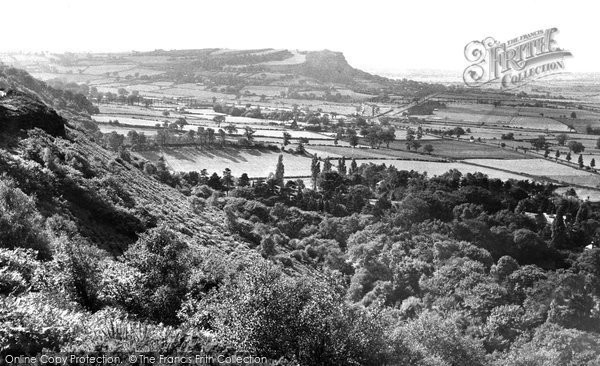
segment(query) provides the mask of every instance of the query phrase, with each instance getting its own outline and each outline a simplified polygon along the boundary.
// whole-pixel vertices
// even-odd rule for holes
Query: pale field
[[[564,183],[571,184],[576,184],[588,187],[600,187],[600,175],[592,174],[587,176],[577,175],[548,175],[549,178],[555,179]]]
[[[150,64],[157,63],[161,64],[167,62],[172,57],[170,56],[153,56],[149,55],[145,56],[135,55],[127,55],[129,56],[124,56],[124,58],[131,61],[136,63],[145,64],[149,63]]]
[[[491,128],[467,126],[462,126],[464,130],[468,129],[472,132],[467,132],[461,136],[461,139],[468,139],[472,136],[476,139],[479,137],[485,140],[488,139],[495,139],[500,140],[502,135],[512,131],[516,140],[527,139],[533,139],[542,135],[548,140],[553,138],[555,134],[546,133],[545,131],[523,131],[518,129],[498,128]],[[458,126],[454,124],[432,123],[426,123],[421,125],[424,130],[428,128],[433,129],[446,130],[450,130]]]
[[[258,129],[255,134],[268,137],[279,137],[283,138],[283,133],[288,132],[293,138],[298,139],[303,137],[308,139],[329,140],[333,140],[333,138],[325,135],[309,131],[287,130]],[[244,129],[238,129],[238,133],[243,133]]]
[[[118,120],[119,123],[128,125],[133,126],[139,126],[154,127],[157,123],[162,125],[162,121],[156,120],[144,119],[127,117],[106,115],[91,115],[92,119],[98,122],[103,123],[107,123],[110,121]]]
[[[325,113],[334,112],[343,115],[352,114],[356,112],[356,107],[360,104],[346,104],[340,103],[326,102],[315,100],[293,99],[285,99],[280,101],[286,106],[290,106],[297,105],[301,109],[309,108],[311,111],[315,111],[321,108]],[[273,103],[271,105],[276,107],[278,105]]]
[[[170,169],[183,172],[207,170],[211,175],[214,171],[221,176],[224,168],[230,168],[234,177],[239,177],[242,173],[246,173],[251,177],[267,177],[274,172],[280,153],[273,152],[266,150],[209,149],[199,149],[191,147],[165,149],[161,152],[150,151],[138,152],[144,158],[154,162],[162,155]],[[422,173],[426,172],[428,176],[441,175],[451,169],[457,169],[464,174],[479,172],[487,175],[491,178],[524,180],[529,178],[517,174],[513,174],[482,167],[478,167],[459,163],[454,163],[414,161],[387,159],[362,159],[356,162],[360,165],[371,163],[395,167],[399,170],[413,170]],[[286,176],[310,176],[311,158],[283,153],[283,159]]]
[[[269,124],[273,122],[277,123],[281,123],[280,121],[276,121],[272,120],[264,119],[253,118],[240,116],[226,116],[226,123],[241,124]]]
[[[511,127],[535,129],[544,130],[559,131],[563,131],[567,132],[572,130],[568,126],[551,118],[541,117],[517,116],[512,119],[508,124]]]
[[[98,106],[101,114],[132,115],[139,116],[164,118],[163,111],[153,108],[146,108],[142,106],[116,105],[118,104],[100,104]],[[170,110],[170,116],[178,117],[181,115]]]
[[[353,158],[362,159],[366,159],[370,158],[375,159],[385,159],[394,158],[411,159],[433,161],[439,161],[443,159],[441,158],[433,156],[425,155],[404,151],[384,149],[356,148],[335,146],[306,146],[307,152],[323,158],[328,157],[332,157],[339,158],[343,156],[349,159]]]
[[[403,129],[396,129],[395,132],[395,139],[398,140],[406,140],[407,132],[407,130]],[[419,141],[435,140],[439,140],[440,138],[435,136],[424,134],[423,135]],[[416,134],[416,129],[414,131]]]
[[[221,115],[225,115],[225,114],[217,112],[216,112],[212,109],[205,108],[203,109],[186,108],[185,111],[186,112],[192,114],[207,115],[216,116]]]
[[[562,164],[558,164],[548,160],[542,159],[465,159],[465,161],[481,165],[509,170],[518,173],[524,173],[539,176],[566,176],[589,177],[593,177],[600,180],[600,176],[590,172],[573,168]]]
[[[488,175],[489,178],[505,180],[509,179],[524,180],[531,179],[515,173],[508,173],[489,168],[474,166],[457,162],[450,162],[452,163],[442,162],[414,161],[404,160],[371,160],[366,159],[359,161],[363,163],[370,162],[377,164],[386,164],[386,166],[393,166],[399,170],[413,170],[422,173],[426,172],[429,177],[441,175],[452,169],[457,169],[463,174],[479,172]]]
[[[188,88],[181,88],[176,86],[174,87],[165,88],[158,91],[153,91],[148,93],[148,96],[161,97],[165,96],[170,97],[190,97],[198,99],[210,100],[213,96],[219,99],[234,99],[236,96],[217,92],[213,92],[208,90],[204,90],[204,87]]]
[[[493,105],[481,104],[449,104],[447,108],[441,108],[434,112],[433,116],[420,116],[427,118],[442,121],[446,120],[451,121],[490,125],[505,126],[509,126],[515,128],[524,128],[544,130],[547,129],[555,131],[569,131],[569,129],[565,124],[548,117],[545,113],[543,118],[539,113],[543,113],[547,110],[554,111],[548,108],[510,107],[506,106],[494,107]]]
[[[434,148],[433,155],[455,159],[485,158],[494,159],[518,159],[529,158],[511,149],[503,149],[487,144],[480,144],[463,140],[447,139],[433,140],[426,141],[427,144],[431,144]],[[406,149],[404,141],[395,141],[390,144],[390,147],[397,149],[404,150]],[[424,146],[425,142],[422,143]]]
[[[164,81],[157,81],[159,82],[154,82],[150,85],[156,85],[162,87],[168,87],[174,85],[174,82]]]
[[[199,149],[192,147],[185,147],[174,149],[163,149],[162,153],[150,151],[138,153],[150,161],[156,162],[161,154],[163,155],[170,169],[183,172],[192,171],[200,171],[206,168],[210,175],[215,172],[221,176],[225,168],[230,168],[234,177],[239,177],[242,173],[246,173],[251,177],[266,177],[275,172],[276,165],[280,154],[269,150],[243,149]],[[283,159],[286,176],[310,176],[311,158],[283,153]]]
[[[131,92],[131,91],[136,90],[142,92],[156,91],[161,89],[161,87],[156,85],[148,84],[132,84],[134,85],[129,85],[125,86],[125,90],[126,89]]]
[[[298,53],[299,52],[293,51],[292,50],[293,56],[284,60],[278,61],[272,61],[260,63],[263,65],[275,66],[282,65],[292,65],[301,64],[305,62],[306,60],[306,55]]]
[[[71,74],[53,73],[31,73],[32,76],[43,81],[47,81],[53,79],[59,79],[67,83],[74,82],[81,84],[82,83],[90,84],[93,81],[100,78],[99,76],[81,74],[75,73]]]
[[[121,72],[127,70],[135,68],[137,66],[134,64],[105,64],[107,65],[89,66],[84,71],[85,74],[98,75],[103,75],[107,73]]]
[[[253,93],[257,95],[274,96],[279,96],[281,92],[287,92],[288,87],[278,86],[262,86],[256,85],[254,86],[247,86],[242,89],[241,92],[243,94],[247,91]]]
[[[124,135],[126,136],[129,132],[130,131],[135,131],[139,133],[142,133],[148,136],[152,136],[156,135],[156,130],[148,129],[140,129],[124,127],[105,124],[99,124],[98,127],[101,132],[106,134],[107,133],[116,132],[119,134]]]
[[[124,77],[128,75],[135,76],[136,73],[139,73],[140,76],[144,75],[151,76],[160,75],[165,73],[166,72],[147,68],[143,68],[135,67],[135,68],[124,70],[119,72],[119,77]]]
[[[586,199],[593,202],[597,202],[600,201],[600,190],[582,188],[574,187],[560,187],[555,190],[556,193],[560,194],[564,194],[568,189],[573,188],[576,192],[577,196],[582,199],[586,200]]]

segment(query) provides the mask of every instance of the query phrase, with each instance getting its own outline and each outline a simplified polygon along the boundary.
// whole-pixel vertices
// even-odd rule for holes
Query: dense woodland
[[[479,174],[462,174],[456,170],[434,177],[374,164],[358,166],[355,161],[313,159],[311,184],[285,180],[285,162],[282,158],[267,181],[251,182],[247,176],[232,177],[226,168],[222,176],[200,172],[173,174],[162,164],[149,164],[123,147],[120,152],[105,150],[89,137],[76,119],[68,121],[66,137],[57,137],[36,129],[9,136],[3,133],[0,145],[0,354],[34,354],[43,350],[71,352],[111,352],[158,351],[166,355],[182,351],[263,356],[275,363],[293,365],[504,365],[600,365],[600,285],[599,212],[594,206],[573,196],[556,196],[553,186],[525,181],[502,181]]]

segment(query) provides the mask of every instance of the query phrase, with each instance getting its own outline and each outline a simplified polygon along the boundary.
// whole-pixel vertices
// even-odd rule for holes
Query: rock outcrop
[[[17,133],[35,128],[39,128],[54,136],[65,136],[65,120],[61,117],[53,110],[36,97],[20,92],[10,90],[0,94],[0,133]]]

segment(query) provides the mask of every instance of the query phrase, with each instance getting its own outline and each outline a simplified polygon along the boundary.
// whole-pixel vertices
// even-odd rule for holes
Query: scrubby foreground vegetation
[[[597,209],[575,197],[563,198],[552,193],[555,187],[524,181],[502,181],[479,174],[463,175],[456,170],[434,177],[372,164],[359,166],[339,161],[337,169],[314,160],[312,190],[299,181],[285,181],[285,165],[280,161],[271,180],[250,185],[247,179],[205,177],[197,173],[177,174],[149,164],[127,150],[112,153],[96,144],[85,130],[85,113],[67,106],[65,136],[55,136],[39,128],[1,133],[0,163],[0,354],[33,354],[43,351],[86,352],[133,352],[156,351],[166,355],[186,351],[268,357],[271,363],[311,365],[600,365],[600,249],[596,248],[600,218]],[[8,74],[0,76],[14,83],[20,80]],[[49,105],[44,93],[37,92],[37,97]],[[34,88],[49,90],[41,83]]]

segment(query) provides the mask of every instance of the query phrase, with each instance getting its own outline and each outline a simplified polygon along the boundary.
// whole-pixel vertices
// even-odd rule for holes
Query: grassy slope
[[[27,137],[18,137],[0,134],[0,172],[15,181],[16,185],[26,193],[36,197],[39,210],[47,217],[57,214],[77,223],[80,231],[100,246],[114,253],[120,253],[130,243],[136,240],[139,233],[147,228],[163,223],[191,238],[201,245],[217,246],[226,250],[238,244],[225,227],[223,214],[210,208],[196,214],[192,209],[190,199],[178,191],[146,175],[131,164],[116,158],[116,154],[106,150],[95,143],[82,127],[93,124],[86,111],[77,108],[63,99],[60,93],[21,70],[0,67],[0,82],[5,89],[11,89],[35,96],[50,106],[56,106],[58,113],[67,120],[67,139],[52,137],[42,132],[36,132]],[[51,151],[55,159],[55,167],[50,169],[44,158],[45,150]]]

